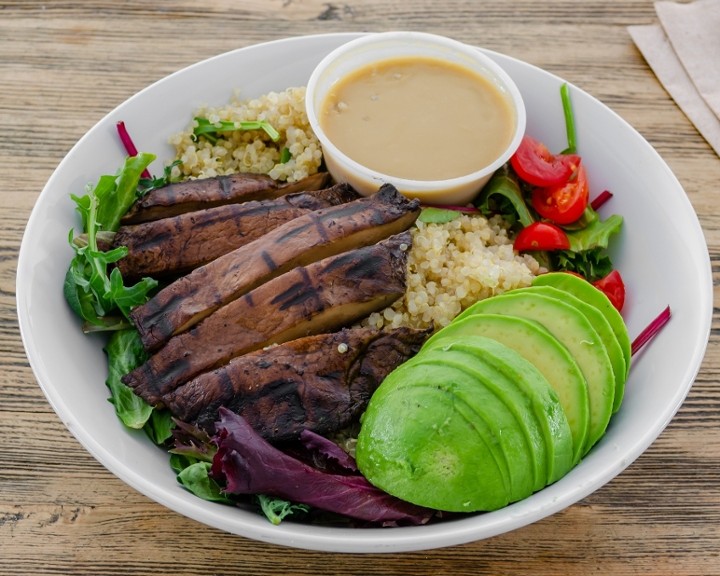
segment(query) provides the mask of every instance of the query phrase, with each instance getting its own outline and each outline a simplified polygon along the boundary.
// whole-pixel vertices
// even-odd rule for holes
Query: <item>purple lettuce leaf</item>
[[[218,448],[209,474],[224,487],[227,494],[266,494],[311,506],[317,509],[335,513],[366,522],[388,526],[403,524],[425,524],[435,515],[435,511],[400,500],[374,487],[362,475],[333,474],[321,471],[277,449],[256,433],[242,417],[223,407],[219,410],[220,420],[216,425],[216,435],[214,440]]]
[[[338,473],[347,473],[358,475],[359,471],[354,458],[335,443],[316,433],[310,430],[306,429],[301,432],[299,438],[301,443],[311,458],[314,467],[324,471],[334,471]]]
[[[175,425],[173,432],[173,436],[174,444],[171,453],[181,455],[201,461],[212,462],[214,456],[216,452],[216,448],[211,437],[203,430],[191,424],[172,418]]]

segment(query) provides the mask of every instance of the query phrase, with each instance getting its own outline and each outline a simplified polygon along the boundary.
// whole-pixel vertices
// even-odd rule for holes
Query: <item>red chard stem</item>
[[[117,131],[121,141],[128,155],[132,157],[137,156],[138,152],[136,147],[132,139],[129,134],[123,121],[117,121]],[[147,167],[142,173],[143,178],[151,179],[152,177]]]
[[[671,316],[671,311],[668,305],[636,338],[631,345],[631,355],[635,355],[642,347],[654,337],[669,320]]]
[[[612,198],[613,194],[608,190],[605,190],[599,194],[591,203],[591,208],[596,211],[606,202]]]

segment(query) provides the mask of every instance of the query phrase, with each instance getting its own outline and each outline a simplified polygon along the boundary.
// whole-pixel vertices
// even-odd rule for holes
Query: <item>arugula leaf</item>
[[[115,178],[114,187],[107,176],[101,177],[102,187],[96,186],[92,193],[98,198],[97,221],[100,228],[106,231],[116,231],[119,226],[121,217],[125,214],[136,199],[136,192],[143,171],[157,156],[147,153],[140,153],[136,156],[127,157],[123,167]]]
[[[108,377],[106,382],[111,394],[109,401],[113,404],[118,418],[128,427],[134,429],[142,429],[150,419],[153,408],[144,400],[135,394],[133,390],[120,380],[123,376],[144,362],[147,358],[147,354],[143,346],[138,332],[134,329],[126,329],[113,332],[104,348],[108,358]]]
[[[147,298],[147,294],[158,285],[157,281],[148,277],[143,278],[134,285],[129,287],[125,286],[119,269],[114,268],[110,275],[110,286],[109,297],[119,309],[125,317],[129,317],[130,312],[132,308],[145,302]]]
[[[87,193],[81,197],[71,195],[82,218],[84,237],[81,241],[75,241],[74,230],[70,231],[68,240],[75,253],[65,277],[63,292],[72,310],[89,324],[102,328],[118,324],[115,320],[108,322],[107,318],[116,308],[127,318],[131,308],[145,302],[148,293],[158,285],[152,278],[144,278],[132,287],[125,287],[120,271],[114,268],[108,277],[108,267],[127,255],[127,247],[117,247],[106,252],[98,249],[98,236],[103,233],[117,231],[121,218],[136,199],[136,192],[142,172],[156,157],[151,154],[140,154],[127,158],[123,167],[116,176],[102,175],[94,187],[88,187]]]
[[[534,222],[535,218],[530,211],[525,201],[521,188],[515,175],[510,170],[506,165],[496,171],[490,180],[481,191],[475,203],[478,209],[487,216],[500,214],[512,224],[518,221],[525,227]]]
[[[91,229],[95,229],[99,230],[101,226],[97,224],[97,205],[100,199],[108,196],[116,186],[116,175],[102,175],[94,187],[88,186],[86,189],[87,194],[81,197],[71,194],[71,198],[76,202],[76,210],[80,214],[82,219],[83,231],[87,232]],[[91,214],[93,218],[91,221]]]
[[[152,190],[166,186],[172,183],[172,179],[171,176],[173,168],[182,164],[182,159],[177,159],[170,164],[164,167],[163,176],[158,177],[140,178],[139,185],[136,194],[139,197],[143,196]]]

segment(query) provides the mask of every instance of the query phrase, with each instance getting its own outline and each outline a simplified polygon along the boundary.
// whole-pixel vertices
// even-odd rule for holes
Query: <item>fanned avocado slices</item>
[[[434,340],[422,355],[429,356],[434,352],[439,361],[449,362],[449,355],[458,355],[464,369],[478,376],[487,387],[491,389],[509,405],[513,405],[516,418],[521,426],[528,427],[528,437],[532,439],[536,461],[534,465],[540,471],[536,490],[544,487],[565,475],[574,465],[572,436],[566,415],[557,395],[547,380],[535,366],[516,351],[493,339],[481,336],[466,336],[459,341],[451,336]]]
[[[429,339],[417,355],[394,370],[373,394],[362,420],[356,451],[357,466],[370,482],[389,493],[416,504],[447,511],[490,511],[521,499],[563,477],[603,436],[613,413],[619,409],[630,364],[630,346],[625,323],[604,294],[580,278],[558,273],[540,276],[533,285],[477,302]]]
[[[476,313],[495,313],[521,317],[539,322],[559,341],[568,349],[580,367],[587,382],[590,406],[590,425],[583,453],[586,454],[595,443],[603,436],[612,414],[615,386],[615,377],[606,347],[595,329],[590,322],[576,307],[551,297],[531,291],[513,291],[480,301],[470,307],[457,318],[464,318]]]
[[[476,314],[452,323],[432,336],[425,344],[423,349],[438,346],[446,346],[450,342],[457,342],[456,346],[464,345],[477,337],[486,336],[518,354],[542,374],[549,385],[552,393],[556,395],[569,426],[572,440],[573,464],[577,463],[582,456],[589,425],[589,404],[587,384],[578,365],[565,347],[558,341],[538,322],[517,317],[495,314]]]

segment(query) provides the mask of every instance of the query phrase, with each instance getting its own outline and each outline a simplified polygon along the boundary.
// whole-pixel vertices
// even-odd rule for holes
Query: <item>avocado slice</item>
[[[621,401],[627,372],[627,365],[621,347],[613,330],[606,318],[597,308],[566,291],[547,285],[538,285],[519,289],[523,291],[528,290],[559,299],[575,307],[584,314],[596,330],[607,350],[613,369],[615,384],[615,393],[613,403],[613,414]],[[622,392],[618,400],[618,391]]]
[[[542,438],[542,449],[535,450],[538,461],[545,457],[544,476],[536,489],[540,489],[564,476],[574,465],[573,439],[567,418],[558,397],[547,380],[534,365],[513,349],[491,338],[475,335],[454,336],[437,339],[427,348],[423,348],[423,356],[429,355],[431,350],[437,350],[439,359],[446,361],[447,355],[458,351],[467,354],[468,358],[464,364],[466,371],[474,370],[483,363],[496,370],[495,374],[487,372],[490,381],[485,385],[495,387],[496,394],[515,404],[515,416],[525,425],[530,425],[530,434],[540,434]],[[508,385],[516,390],[508,390]],[[533,432],[536,424],[538,431]]]
[[[451,363],[446,357],[441,360],[430,357],[426,354],[419,354],[393,372],[398,372],[404,381],[395,384],[396,387],[414,386],[419,377],[434,386],[451,384],[450,391],[455,398],[460,411],[466,406],[487,424],[492,436],[487,440],[499,446],[507,464],[510,502],[526,498],[534,491],[535,479],[535,463],[533,449],[528,440],[526,431],[515,415],[515,408],[499,397],[479,379],[477,374],[468,372]]]
[[[443,342],[450,338],[461,341],[473,336],[485,336],[493,339],[514,350],[536,367],[545,378],[557,395],[569,425],[573,444],[573,463],[576,464],[582,456],[589,428],[589,402],[587,384],[579,367],[570,353],[550,332],[537,322],[516,316],[478,313],[455,321],[437,332],[425,343],[423,350]]]
[[[434,509],[458,512],[490,511],[503,507],[517,498],[503,469],[508,466],[504,451],[512,445],[525,464],[529,455],[519,434],[503,435],[505,428],[513,429],[514,419],[510,413],[497,406],[484,408],[481,414],[456,393],[461,389],[474,398],[473,404],[481,404],[487,396],[494,404],[501,404],[486,389],[465,373],[432,365],[405,365],[391,373],[373,395],[363,416],[356,446],[356,462],[361,472],[373,485],[401,499]],[[530,471],[526,465],[525,477],[530,479]]]
[[[616,388],[613,412],[617,412],[621,405],[624,394],[625,382],[629,374],[631,363],[631,342],[625,322],[622,316],[603,292],[584,279],[564,272],[551,272],[535,277],[532,286],[551,286],[563,290],[592,305],[604,315],[615,335],[622,351],[626,367],[625,377],[620,387]]]
[[[514,416],[516,428],[523,434],[530,456],[526,463],[531,467],[533,477],[532,492],[539,490],[547,485],[549,476],[548,467],[553,464],[553,458],[547,454],[554,454],[552,439],[546,436],[545,431],[534,410],[532,392],[524,382],[516,382],[493,365],[480,349],[481,343],[475,343],[477,347],[470,349],[466,346],[453,346],[449,344],[426,349],[409,362],[418,361],[423,364],[433,363],[446,369],[450,367],[466,373],[478,381],[478,385],[485,386],[504,406]],[[506,452],[507,459],[519,457],[517,453]],[[509,467],[512,475],[515,462],[509,462]],[[497,341],[489,343],[498,345]],[[508,433],[505,428],[502,433]],[[564,414],[561,419],[565,421]]]
[[[409,502],[434,509],[457,512],[490,511],[506,506],[510,501],[509,493],[491,451],[477,428],[477,418],[458,410],[455,400],[447,392],[435,387],[419,386],[410,394],[403,389],[389,393],[384,401],[389,408],[366,413],[356,448],[356,459],[359,469],[369,482],[386,492]],[[466,438],[464,443],[449,442],[448,438]]]
[[[476,302],[456,318],[465,318],[477,313],[495,313],[521,317],[539,322],[568,349],[580,367],[588,386],[590,417],[589,428],[583,455],[603,436],[612,414],[615,385],[615,379],[611,363],[605,346],[597,332],[590,322],[577,308],[560,300],[534,292],[519,289]]]

